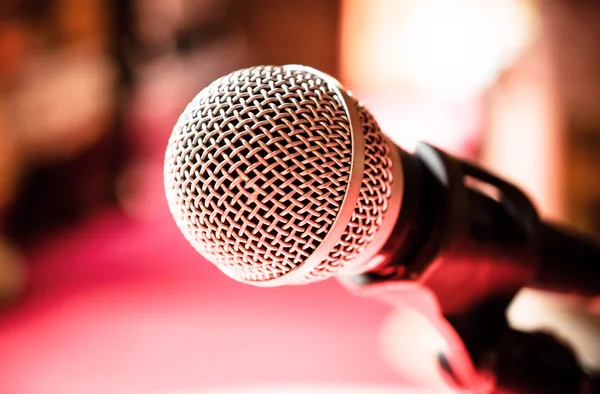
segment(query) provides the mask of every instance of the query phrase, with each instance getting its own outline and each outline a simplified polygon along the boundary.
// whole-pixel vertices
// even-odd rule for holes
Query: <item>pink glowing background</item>
[[[136,84],[124,106],[126,135],[136,159],[118,176],[118,206],[104,206],[78,222],[56,228],[13,250],[20,265],[11,266],[1,252],[4,239],[0,235],[0,290],[27,283],[10,306],[0,311],[0,393],[31,394],[164,394],[209,392],[228,389],[257,389],[274,386],[277,392],[291,393],[292,387],[309,387],[302,392],[352,394],[356,392],[428,392],[418,377],[407,374],[402,365],[418,360],[420,345],[426,347],[427,340],[410,342],[408,326],[398,327],[399,317],[389,306],[351,294],[334,280],[307,286],[264,289],[233,282],[198,255],[179,233],[166,206],[162,178],[162,160],[168,135],[183,106],[202,86],[230,70],[259,63],[305,63],[335,74],[364,101],[393,140],[410,151],[417,140],[426,140],[455,153],[484,163],[521,186],[535,199],[545,216],[565,218],[561,192],[563,167],[561,121],[556,110],[558,94],[547,44],[541,39],[532,1],[504,0],[482,2],[474,0],[358,0],[287,2],[276,0],[247,0],[262,12],[241,11],[243,23],[224,35],[217,27],[237,17],[226,13],[219,20],[222,1],[130,1],[135,12],[148,18],[134,29],[143,39],[128,48],[144,45],[159,49],[134,58]],[[90,44],[81,53],[74,49],[78,73],[63,73],[60,55],[33,61],[35,80],[42,85],[56,73],[69,82],[44,97],[31,82],[14,103],[0,94],[0,126],[17,125],[28,132],[11,139],[0,133],[0,219],[14,193],[9,180],[17,179],[18,145],[46,160],[59,160],[100,139],[102,120],[110,106],[103,87],[115,78]],[[15,60],[22,52],[18,22],[0,25],[0,87],[18,73]],[[93,30],[97,11],[105,9],[106,0],[84,2],[61,0],[64,24],[78,34]],[[205,23],[214,42],[197,44],[202,50],[172,57],[169,28]],[[524,294],[523,307],[514,309],[515,320],[527,327],[548,314],[530,312],[540,303],[539,294]],[[36,116],[10,124],[17,101],[26,108],[61,108],[36,112]],[[302,26],[311,25],[312,43],[307,51]],[[186,11],[188,6],[205,19],[190,21]],[[92,33],[90,42],[102,49],[104,42]],[[96,112],[84,98],[98,96]],[[585,352],[590,342],[581,340],[577,345]],[[59,127],[39,128],[53,120]],[[306,12],[308,2],[317,12]],[[49,82],[42,92],[53,91]],[[65,195],[79,186],[68,186]],[[450,391],[437,387],[435,393]]]

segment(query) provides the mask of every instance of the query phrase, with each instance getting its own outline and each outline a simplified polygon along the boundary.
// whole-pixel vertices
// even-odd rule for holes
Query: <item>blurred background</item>
[[[162,183],[162,161],[167,139],[180,112],[196,93],[214,79],[236,69],[259,64],[307,64],[337,77],[371,108],[385,132],[408,151],[421,139],[483,164],[522,187],[534,199],[544,217],[567,222],[586,231],[600,232],[600,3],[592,1],[543,0],[2,0],[0,7],[0,319],[0,392],[26,394],[71,393],[193,393],[205,390],[283,385],[329,384],[382,386],[413,383],[414,378],[399,371],[397,365],[410,356],[394,340],[396,313],[378,302],[349,295],[335,280],[296,288],[259,289],[233,282],[197,255],[178,232],[166,205]],[[591,300],[565,299],[525,290],[514,303],[510,316],[514,325],[524,330],[549,329],[572,342],[584,366],[600,366],[600,307]]]

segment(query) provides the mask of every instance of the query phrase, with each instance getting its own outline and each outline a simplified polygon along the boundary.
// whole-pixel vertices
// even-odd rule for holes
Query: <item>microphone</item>
[[[212,82],[187,105],[172,131],[165,156],[164,177],[167,200],[172,214],[183,235],[198,252],[232,279],[261,287],[309,283],[335,277],[358,286],[393,281],[415,281],[435,291],[444,312],[453,313],[472,307],[478,300],[500,294],[513,293],[524,286],[595,296],[600,288],[600,243],[587,235],[576,234],[540,220],[532,203],[518,188],[471,163],[452,156],[428,144],[420,143],[412,154],[393,144],[383,133],[371,113],[333,77],[304,65],[258,66],[233,72]]]

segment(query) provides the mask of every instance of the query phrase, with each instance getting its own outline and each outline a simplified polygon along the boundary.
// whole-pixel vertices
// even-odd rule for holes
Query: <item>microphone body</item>
[[[585,296],[597,296],[600,292],[600,246],[600,242],[594,237],[582,232],[556,224],[542,222],[539,229],[539,266],[536,273],[528,284],[530,287],[566,293],[573,293]]]
[[[595,297],[600,291],[600,244],[593,238],[540,220],[532,203],[517,187],[472,164],[459,159],[425,143],[419,143],[414,155],[400,150],[405,182],[401,212],[388,241],[374,258],[380,262],[375,269],[344,279],[352,284],[364,286],[393,281],[417,281],[434,292],[445,315],[461,313],[492,297],[510,297],[524,286],[550,291]]]
[[[552,384],[562,381],[575,388],[586,378],[569,351],[557,342],[550,347],[546,338],[515,334],[506,323],[505,310],[517,291],[526,286],[552,291],[596,297],[600,290],[600,245],[596,239],[541,221],[531,201],[520,189],[487,171],[423,142],[411,154],[396,146],[383,134],[370,112],[332,77],[307,66],[258,66],[231,73],[211,83],[190,102],[173,129],[166,152],[164,174],[167,203],[182,234],[200,254],[233,279],[259,287],[309,283],[335,276],[350,289],[399,307],[409,307],[424,315],[444,338],[439,353],[439,367],[455,385],[487,393],[494,387],[519,387],[518,393],[548,392],[539,376],[553,377]],[[498,380],[496,384],[477,378],[478,372],[488,370]],[[522,360],[534,374],[522,375]],[[547,356],[538,357],[540,347],[548,350]]]

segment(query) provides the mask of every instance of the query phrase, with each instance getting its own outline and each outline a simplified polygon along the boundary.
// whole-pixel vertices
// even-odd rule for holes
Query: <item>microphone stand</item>
[[[549,334],[543,333],[525,333],[511,329],[506,321],[505,314],[508,300],[491,300],[469,313],[455,316],[445,316],[461,338],[477,370],[481,373],[492,375],[496,385],[493,393],[554,394],[580,393],[591,394],[600,392],[598,376],[582,369],[570,347]]]
[[[542,222],[531,202],[522,191],[479,167],[452,156],[428,144],[420,143],[413,155],[399,149],[404,173],[404,191],[401,213],[392,235],[377,257],[385,262],[372,271],[343,278],[343,282],[356,292],[372,296],[395,306],[408,305],[444,323],[436,323],[445,334],[455,353],[464,353],[477,374],[494,377],[493,393],[549,394],[554,393],[600,393],[600,385],[596,376],[582,369],[571,349],[549,334],[520,332],[510,328],[506,318],[507,307],[521,288],[528,287],[593,297],[600,293],[600,244],[597,240]],[[440,351],[438,359],[440,368],[457,387],[469,388],[460,357]],[[431,300],[412,296],[416,285],[431,294]]]

